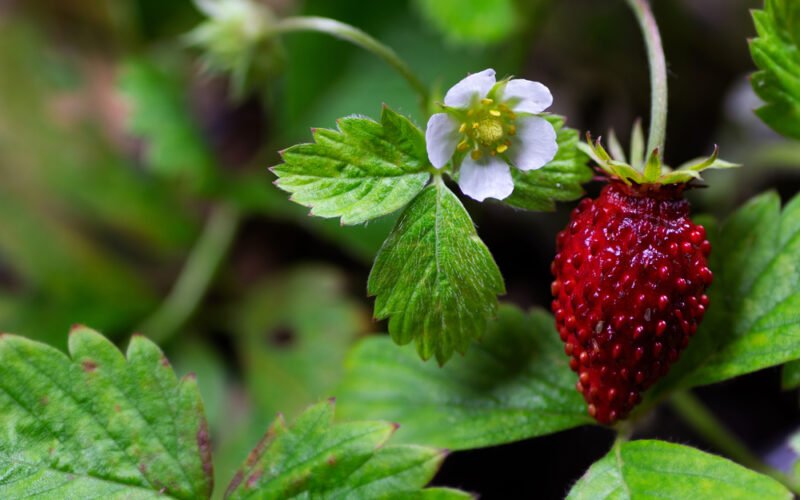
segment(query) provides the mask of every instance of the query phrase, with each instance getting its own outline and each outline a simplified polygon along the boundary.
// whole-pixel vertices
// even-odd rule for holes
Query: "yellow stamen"
[[[477,122],[473,122],[472,125],[472,129],[477,129],[479,127],[479,123]]]
[[[502,145],[497,146],[496,151],[501,154],[508,150],[508,145],[504,144],[500,144]]]
[[[471,152],[471,158],[476,161],[480,160],[482,156],[482,152],[481,151],[476,149]]]
[[[460,142],[457,147],[458,151],[466,151],[469,147],[468,141],[464,140]]]
[[[489,112],[492,116],[499,117],[501,116],[501,112],[497,110],[490,110]]]
[[[491,104],[494,102],[493,99],[489,98],[484,98],[481,100],[482,104],[487,105]]]
[[[459,128],[459,133],[464,133],[466,129],[466,123],[462,123]]]

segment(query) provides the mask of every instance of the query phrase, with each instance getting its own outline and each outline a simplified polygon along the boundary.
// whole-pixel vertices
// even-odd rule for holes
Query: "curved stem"
[[[205,294],[215,274],[233,241],[240,218],[238,210],[226,205],[220,205],[213,210],[208,219],[201,235],[188,258],[173,288],[161,305],[142,325],[139,330],[156,343],[162,343],[174,335],[194,313]]]
[[[661,38],[658,27],[650,6],[648,0],[626,0],[636,16],[643,34],[646,44],[650,70],[651,90],[651,111],[647,155],[658,148],[660,157],[663,158],[666,131],[668,98],[667,68]]]
[[[744,466],[767,475],[782,483],[796,494],[800,494],[800,485],[797,480],[766,464],[754,454],[709,411],[697,397],[688,391],[675,393],[670,400],[670,405],[687,424],[718,450],[737,462]]]
[[[303,31],[309,31],[327,34],[354,44],[372,53],[385,61],[403,77],[418,95],[425,114],[427,114],[427,107],[429,100],[429,90],[417,77],[404,61],[390,48],[356,27],[329,18],[308,16],[298,16],[282,19],[272,27],[273,33],[283,33]]]

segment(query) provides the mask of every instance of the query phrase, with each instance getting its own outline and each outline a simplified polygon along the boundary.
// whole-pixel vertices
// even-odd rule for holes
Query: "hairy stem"
[[[800,495],[800,485],[797,481],[765,463],[753,453],[710,412],[696,396],[687,391],[674,393],[669,402],[671,406],[684,421],[710,444],[729,457],[744,466],[772,477],[783,484],[795,493]]]
[[[651,111],[647,155],[656,149],[660,150],[659,154],[663,159],[663,154],[665,142],[667,118],[668,96],[667,68],[661,38],[658,27],[650,6],[648,0],[626,0],[636,16],[643,34],[647,50],[650,71],[651,89]]]
[[[303,31],[308,31],[322,33],[347,41],[372,53],[386,62],[403,77],[418,95],[424,112],[427,116],[427,107],[429,100],[429,92],[427,86],[423,84],[405,62],[390,48],[356,27],[329,18],[308,16],[286,17],[273,27],[274,33],[283,33]]]
[[[173,336],[186,322],[196,310],[233,241],[240,218],[238,210],[226,205],[220,205],[213,210],[208,219],[201,235],[188,258],[173,288],[161,305],[142,325],[139,330],[156,343],[164,342]]]

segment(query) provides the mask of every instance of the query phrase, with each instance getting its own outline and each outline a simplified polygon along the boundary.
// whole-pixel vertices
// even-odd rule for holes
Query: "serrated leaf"
[[[624,150],[614,130],[612,128],[609,133],[609,146],[612,155],[616,160],[624,163],[628,163]]]
[[[725,459],[690,447],[653,440],[642,440],[618,444],[603,458],[594,464],[572,488],[566,499],[575,500],[606,498],[620,499],[689,498],[697,500],[738,499],[747,500],[755,498],[766,500],[791,499],[792,495],[786,488],[772,478],[757,473]]]
[[[364,117],[352,116],[338,120],[338,130],[314,129],[315,143],[296,145],[282,152],[284,162],[272,169],[278,177],[277,186],[292,194],[292,201],[312,208],[311,214],[325,218],[341,217],[342,224],[358,224],[394,212],[409,203],[424,187],[430,176],[424,134],[411,121],[384,106],[380,123]]]
[[[107,340],[94,331],[81,327],[70,332],[69,357],[49,346],[11,335],[0,335],[0,497],[10,499],[30,496],[36,493],[53,498],[209,498],[212,489],[210,447],[202,404],[194,378],[177,379],[168,362],[156,345],[142,337],[134,336],[125,357]]]
[[[794,0],[766,0],[764,10],[753,11],[753,19],[759,36],[751,41],[750,46],[752,58],[760,70],[752,75],[751,81],[755,92],[767,103],[756,111],[757,115],[772,128],[785,136],[800,139],[800,34],[800,4]]]
[[[513,0],[416,0],[417,7],[424,18],[451,41],[474,44],[499,42],[507,38],[516,31],[520,24],[518,8]]]
[[[399,498],[425,493],[422,489],[432,478],[446,455],[443,451],[425,447],[385,445],[397,427],[387,422],[350,422],[333,424],[334,406],[332,400],[313,406],[300,415],[293,425],[287,426],[280,415],[272,425],[262,442],[255,448],[233,480],[226,493],[226,499],[265,498],[293,498],[301,495],[313,498],[340,499]]]
[[[393,349],[388,338],[368,338],[357,345],[348,358],[345,379],[339,390],[340,414],[345,418],[376,418],[393,420],[401,424],[397,438],[405,442],[423,443],[457,450],[496,445],[543,435],[592,422],[587,414],[584,401],[575,388],[576,376],[570,369],[551,315],[541,310],[528,315],[511,306],[502,306],[483,341],[475,345],[465,357],[454,360],[443,368],[421,362],[411,348]]]
[[[144,140],[145,162],[150,169],[161,175],[189,179],[198,187],[203,187],[214,174],[216,166],[215,160],[198,127],[193,121],[189,113],[188,104],[179,83],[151,63],[144,60],[130,60],[122,68],[119,84],[120,90],[127,99],[131,109],[128,126],[132,133]]]
[[[420,356],[426,360],[433,356],[443,365],[455,351],[464,353],[472,342],[483,334],[498,305],[497,295],[505,293],[503,279],[491,254],[477,234],[472,220],[457,197],[439,180],[421,192],[405,210],[379,252],[368,280],[368,293],[376,297],[374,314],[377,319],[389,319],[389,332],[396,343],[403,345],[414,342]]]
[[[585,193],[581,185],[591,180],[593,173],[587,165],[588,159],[585,153],[578,148],[579,142],[579,134],[576,130],[566,127],[563,117],[553,116],[545,116],[557,132],[557,140],[559,148],[553,160],[541,169],[525,172],[515,169],[511,169],[514,185],[514,190],[510,197],[504,200],[507,204],[528,210],[551,211],[555,209],[555,201],[571,201],[580,197]]]
[[[794,198],[781,212],[780,199],[775,193],[767,193],[750,201],[729,218],[718,233],[709,231],[712,247],[710,266],[714,273],[714,282],[710,290],[711,303],[706,317],[687,350],[668,376],[655,390],[676,386],[688,387],[716,382],[769,367],[800,359],[800,241],[800,196]]]

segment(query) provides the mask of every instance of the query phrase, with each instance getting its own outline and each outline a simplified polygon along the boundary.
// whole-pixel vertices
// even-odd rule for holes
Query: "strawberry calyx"
[[[715,145],[713,153],[708,158],[699,158],[685,163],[674,169],[663,163],[659,149],[655,149],[645,156],[640,124],[638,122],[634,129],[629,163],[613,132],[610,135],[610,145],[613,155],[608,152],[603,146],[600,138],[593,140],[591,134],[587,132],[585,143],[579,143],[579,148],[593,160],[603,172],[613,179],[618,179],[628,186],[637,185],[642,186],[687,184],[694,180],[702,180],[701,172],[711,169],[724,169],[740,167],[740,165],[723,160],[719,158],[719,148]]]

